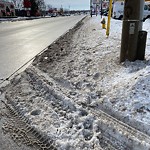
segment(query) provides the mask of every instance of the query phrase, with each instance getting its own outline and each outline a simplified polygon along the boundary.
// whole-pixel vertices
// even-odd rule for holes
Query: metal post
[[[102,5],[103,1],[101,0],[101,19],[102,17],[102,12],[103,14],[102,9]]]
[[[112,0],[110,0],[109,3],[109,8],[108,19],[107,24],[106,35],[109,36],[110,24],[111,15],[112,9]]]
[[[137,52],[138,34],[141,29],[142,31],[142,24],[144,5],[144,0],[125,0],[124,9],[124,15],[123,19],[122,34],[121,47],[120,58],[120,62],[122,62],[126,60],[127,58],[130,61],[135,61],[137,57]]]
[[[97,15],[97,3],[96,5],[96,17]]]
[[[90,0],[90,14],[92,18],[92,0]]]

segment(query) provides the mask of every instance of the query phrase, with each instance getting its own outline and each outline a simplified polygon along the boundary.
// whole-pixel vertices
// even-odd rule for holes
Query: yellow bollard
[[[109,36],[110,26],[111,15],[112,9],[112,0],[110,0],[109,3],[109,10],[108,14],[107,27],[106,33],[107,37]]]
[[[102,29],[106,29],[106,22],[104,17],[101,22],[102,26]]]

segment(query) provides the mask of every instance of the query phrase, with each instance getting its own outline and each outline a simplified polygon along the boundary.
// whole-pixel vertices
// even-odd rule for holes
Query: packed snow
[[[100,16],[93,16],[92,18],[88,17],[83,21],[84,23],[73,35],[68,33],[65,37],[60,38],[60,41],[56,42],[49,47],[49,49],[39,56],[37,56],[33,63],[22,73],[14,78],[11,83],[4,92],[5,87],[0,89],[3,94],[0,98],[3,99],[4,94],[7,99],[11,99],[24,114],[27,117],[31,120],[32,125],[47,134],[55,140],[60,150],[68,149],[69,150],[78,149],[88,150],[92,149],[97,150],[101,149],[100,141],[101,137],[101,132],[99,128],[99,121],[91,112],[91,108],[97,111],[100,109],[109,111],[111,115],[118,114],[120,119],[124,117],[132,122],[132,118],[144,126],[147,133],[150,134],[149,128],[150,124],[150,43],[150,27],[150,18],[143,23],[143,29],[148,32],[145,60],[132,62],[126,61],[120,64],[119,60],[122,26],[122,21],[111,19],[111,23],[110,36],[107,38],[105,34],[106,30],[102,29]],[[138,127],[134,124],[137,128],[142,129]]]

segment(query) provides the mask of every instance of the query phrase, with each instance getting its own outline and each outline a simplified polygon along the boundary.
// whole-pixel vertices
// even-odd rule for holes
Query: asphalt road
[[[48,18],[24,21],[0,23],[0,80],[7,78],[10,75],[15,71],[21,66],[42,50],[48,46],[60,36],[63,34],[72,27],[80,20],[84,17],[82,16],[71,16],[67,17],[64,17]]]

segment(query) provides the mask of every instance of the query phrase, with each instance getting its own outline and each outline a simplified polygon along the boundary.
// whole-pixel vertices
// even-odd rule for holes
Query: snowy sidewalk
[[[32,126],[45,133],[55,141],[55,143],[60,150],[78,150],[83,149],[92,150],[90,149],[99,150],[105,145],[101,139],[101,131],[99,128],[99,120],[89,111],[92,109],[98,112],[101,109],[129,124],[150,135],[150,83],[149,85],[150,79],[150,30],[149,28],[150,20],[148,20],[144,23],[144,27],[148,32],[148,36],[146,54],[146,60],[142,61],[130,62],[126,61],[125,63],[119,64],[119,59],[122,21],[112,19],[112,23],[109,38],[106,38],[105,31],[101,27],[101,18],[99,17],[86,18],[82,26],[78,26],[72,31],[68,33],[53,44],[49,46],[49,49],[35,59],[31,66],[22,73],[14,78],[11,83],[7,88],[1,88],[2,95],[0,99],[13,103],[15,107],[21,111],[23,115],[29,118]],[[117,143],[115,148],[119,149],[121,143]],[[124,146],[121,150],[127,149]],[[128,149],[131,144],[127,144]]]

